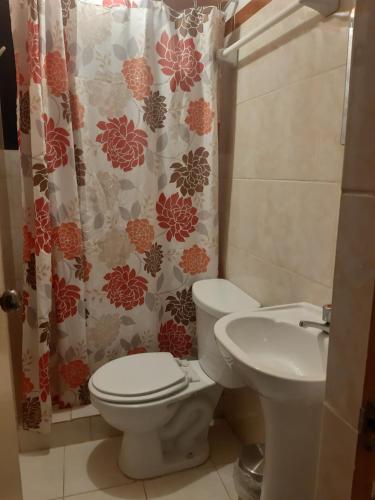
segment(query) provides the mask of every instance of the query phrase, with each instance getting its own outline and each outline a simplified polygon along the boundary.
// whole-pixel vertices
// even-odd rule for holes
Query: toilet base
[[[161,441],[158,432],[149,432],[142,435],[130,435],[125,433],[123,437],[120,454],[118,461],[118,465],[123,474],[132,479],[147,479],[157,477],[198,466],[205,462],[209,456],[209,447],[207,439],[201,439],[201,441],[189,450],[181,451],[175,449],[168,451],[163,451],[160,445]]]
[[[135,432],[125,431],[120,452],[119,463],[120,470],[126,475],[135,479],[145,479],[160,476],[200,465],[209,458],[208,430],[213,417],[213,412],[222,391],[220,386],[213,386],[209,390],[172,405],[173,410],[171,418],[161,427],[143,432]]]

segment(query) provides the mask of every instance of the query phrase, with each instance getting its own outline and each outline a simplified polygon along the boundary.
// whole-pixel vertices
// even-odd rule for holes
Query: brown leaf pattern
[[[196,320],[196,311],[195,306],[192,299],[192,288],[188,289],[185,289],[181,291],[177,291],[176,296],[168,296],[167,299],[168,303],[166,307],[166,311],[169,311],[173,317],[176,323],[186,325]]]
[[[26,283],[34,290],[36,290],[36,268],[35,255],[36,254],[32,253],[28,262],[27,261],[26,270]]]
[[[18,111],[23,181],[24,288],[23,292],[22,414],[25,428],[49,432],[52,408],[64,409],[91,403],[87,382],[92,373],[105,363],[120,356],[159,351],[191,359],[195,357],[195,308],[192,298],[192,286],[195,280],[217,276],[217,216],[216,91],[218,66],[211,56],[220,40],[223,16],[217,8],[199,7],[177,12],[165,5],[161,10],[158,2],[118,0],[103,0],[103,6],[80,4],[80,0],[10,0],[18,76]],[[147,44],[140,43],[139,33],[147,33]]]
[[[76,5],[75,0],[61,0],[62,13],[63,17],[63,22],[64,26],[66,26],[69,19],[70,11],[70,9],[72,9],[76,7]]]
[[[30,96],[29,91],[23,92],[21,90],[19,100],[20,98],[20,128],[23,133],[28,134],[30,130]]]
[[[150,250],[145,252],[144,267],[145,271],[152,275],[154,278],[156,275],[161,269],[163,259],[163,255],[162,246],[155,243],[151,246]]]
[[[142,108],[144,111],[143,119],[154,133],[158,129],[163,128],[167,113],[166,98],[160,94],[158,90],[157,92],[152,92],[149,96],[144,99],[145,104]]]
[[[25,430],[34,429],[38,429],[40,425],[41,421],[41,405],[38,397],[29,397],[22,402],[22,414],[23,426]]]
[[[33,180],[34,186],[39,186],[41,193],[47,193],[48,189],[48,173],[47,168],[45,164],[38,163],[34,165],[33,166],[33,172],[34,170]]]
[[[207,22],[209,18],[209,15],[212,9],[211,7],[196,7],[194,8],[188,9],[181,13],[176,11],[171,11],[170,19],[175,23],[175,27],[180,33],[184,37],[189,34],[192,37],[196,37],[199,33],[203,33],[203,24]]]
[[[85,186],[86,165],[85,164],[81,158],[83,154],[83,150],[75,146],[74,149],[75,160],[75,164],[77,179],[77,183],[79,187],[81,187]]]
[[[176,183],[176,185],[184,196],[188,194],[192,196],[197,192],[203,192],[204,186],[208,186],[211,169],[207,160],[210,153],[201,146],[195,152],[191,151],[186,155],[184,155],[182,159],[183,163],[175,163],[170,166],[174,171],[170,179],[170,183]]]

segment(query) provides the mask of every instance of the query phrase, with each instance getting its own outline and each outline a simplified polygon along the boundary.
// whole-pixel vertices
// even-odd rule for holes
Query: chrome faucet
[[[312,321],[300,321],[299,326],[305,328],[311,327],[321,329],[324,333],[329,334],[330,332],[331,317],[332,311],[332,304],[328,304],[323,306],[322,311],[323,311],[322,316],[324,323],[320,323]]]

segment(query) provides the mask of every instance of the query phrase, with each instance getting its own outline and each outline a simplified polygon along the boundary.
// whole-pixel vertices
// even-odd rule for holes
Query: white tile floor
[[[108,500],[112,499],[135,500],[157,499],[162,500],[237,500],[232,478],[233,463],[239,454],[240,443],[223,420],[217,420],[210,431],[211,457],[206,463],[199,467],[152,480],[140,481],[130,480],[120,473],[116,463],[121,437],[114,437],[61,447],[52,448],[48,450],[21,454],[20,459],[24,496],[24,500]]]

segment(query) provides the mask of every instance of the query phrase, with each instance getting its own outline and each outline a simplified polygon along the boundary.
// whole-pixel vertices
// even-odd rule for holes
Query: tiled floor
[[[121,437],[114,437],[61,447],[52,448],[48,450],[21,454],[20,459],[24,496],[24,500],[109,500],[113,499],[134,500],[156,499],[161,500],[237,500],[232,479],[233,462],[238,456],[240,445],[224,420],[218,420],[210,430],[211,457],[207,462],[199,467],[152,480],[140,481],[130,480],[120,473],[116,463]]]

